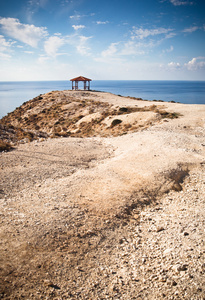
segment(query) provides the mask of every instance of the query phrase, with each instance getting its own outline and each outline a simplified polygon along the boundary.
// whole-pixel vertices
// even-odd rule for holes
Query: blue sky
[[[133,80],[205,80],[205,0],[199,0],[65,0],[0,0],[0,81],[31,80],[66,80],[81,75],[94,79]]]

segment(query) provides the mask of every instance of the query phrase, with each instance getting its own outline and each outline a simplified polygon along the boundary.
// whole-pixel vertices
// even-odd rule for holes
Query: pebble
[[[163,226],[157,226],[156,228],[156,232],[160,232],[164,230],[165,230]]]
[[[163,253],[163,255],[167,255],[174,251],[174,248],[170,248],[166,249]]]

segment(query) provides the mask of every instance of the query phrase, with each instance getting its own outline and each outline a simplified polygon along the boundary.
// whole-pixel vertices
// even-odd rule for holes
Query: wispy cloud
[[[28,5],[34,7],[34,6],[37,7],[45,7],[45,6],[48,2],[50,0],[37,0],[39,1],[33,0],[29,0],[28,3]]]
[[[153,43],[153,41],[150,41],[146,42],[129,40],[125,42],[119,42],[111,43],[107,49],[101,52],[101,57],[102,61],[105,59],[111,59],[116,61],[123,60],[127,57],[132,56],[141,56],[146,54],[149,53],[152,48],[157,47],[155,46],[159,43]],[[100,60],[100,58],[97,59]]]
[[[170,32],[165,35],[165,39],[167,39],[175,37],[177,34],[174,32]]]
[[[49,57],[44,55],[40,55],[38,59],[38,63],[42,64],[43,63],[44,63],[51,58]]]
[[[123,41],[112,43],[111,43],[107,49],[101,52],[101,58],[118,56],[118,58],[124,56],[141,56],[150,53],[155,48],[159,46],[163,41],[163,40],[171,37],[170,34],[173,34],[172,36],[174,36],[174,34],[171,29],[163,28],[162,27],[153,29],[148,29],[133,27],[131,32],[131,36],[129,37],[127,41]],[[169,46],[171,47],[163,51],[167,53],[173,51],[173,46]],[[153,37],[158,37],[154,39]]]
[[[96,14],[95,13],[91,13],[87,15],[88,14],[81,15],[77,13],[75,14],[70,16],[70,19],[78,20],[84,17],[92,17]]]
[[[32,51],[24,51],[24,53],[29,54],[34,54],[34,52]]]
[[[7,41],[6,40],[4,36],[2,35],[0,35],[0,51],[7,51],[7,49],[11,47],[12,43]]]
[[[11,57],[12,56],[6,53],[0,52],[0,58],[6,59],[10,59]]]
[[[173,51],[174,49],[174,48],[171,44],[170,48],[166,49],[161,52],[165,53],[169,53]]]
[[[45,8],[46,6],[49,1],[50,0],[30,0],[26,2],[26,15],[28,22],[32,22],[32,18],[34,14],[38,12],[40,8],[46,9]]]
[[[0,35],[0,57],[5,58],[7,59],[11,57],[10,53],[9,55],[8,52],[9,50],[12,45],[12,43],[7,41],[6,40],[4,37],[5,36]]]
[[[85,25],[72,25],[72,26],[74,29],[74,30],[78,31],[77,30],[85,28]]]
[[[58,51],[60,47],[64,45],[65,43],[65,39],[58,36],[52,36],[50,37],[45,41],[44,48],[45,51],[48,56],[55,57],[60,54],[58,52]]]
[[[181,1],[183,0],[170,0],[171,3],[175,6],[189,5],[193,5],[195,3],[193,2],[188,0],[184,1],[185,0]]]
[[[117,45],[120,43],[111,43],[111,45],[106,50],[102,51],[101,55],[103,56],[101,57],[108,57],[113,55],[116,54],[117,50]]]
[[[71,15],[70,18],[71,19],[77,20],[81,18],[81,15],[77,14],[73,15]]]
[[[109,21],[97,21],[96,24],[99,25],[104,25],[109,23]]]
[[[131,35],[132,33],[132,39],[144,39],[151,36],[163,35],[167,35],[173,31],[172,29],[166,28],[161,28],[163,27],[152,29],[145,29],[141,27],[139,28],[134,26]]]
[[[77,52],[82,55],[90,55],[90,48],[87,44],[88,40],[92,38],[91,37],[81,36],[78,37],[79,39],[76,46]]]
[[[17,19],[13,18],[1,18],[0,21],[0,25],[2,25],[2,29],[4,33],[10,37],[29,45],[34,48],[37,47],[39,41],[44,38],[48,35],[47,30],[45,27],[37,27],[33,25],[19,23],[21,22]]]
[[[125,55],[129,55],[144,54],[145,53],[143,49],[142,51],[142,48],[133,41],[129,41],[125,43],[124,42],[124,46],[121,52],[121,54],[127,56]]]
[[[186,28],[182,31],[186,33],[191,33],[201,28],[197,26],[192,26],[188,28]]]
[[[134,55],[143,55],[149,52],[149,50],[153,48],[156,45],[152,42],[154,41],[150,41],[146,43],[140,42],[142,41],[138,42],[132,40],[124,43],[122,48],[120,52],[120,54],[125,56]]]

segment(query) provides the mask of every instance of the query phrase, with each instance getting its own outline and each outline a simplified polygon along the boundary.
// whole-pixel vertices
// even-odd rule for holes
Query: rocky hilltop
[[[205,299],[204,261],[205,161],[205,105],[189,105],[151,101],[99,92],[69,91],[55,91],[34,98],[0,120],[1,144],[12,148],[10,152],[2,151],[0,157],[1,185],[0,189],[1,223],[0,235],[1,239],[0,298],[5,299],[185,299]]]
[[[106,101],[108,94],[100,92],[62,91],[55,91],[38,96],[31,100],[26,102],[15,110],[0,120],[1,138],[11,142],[18,142],[16,141],[27,142],[38,138],[57,137],[72,137],[109,136],[114,136],[148,127],[164,118],[174,118],[178,117],[178,113],[170,113],[153,103],[145,105],[137,105],[129,107],[126,102],[126,97],[122,102],[122,106]],[[131,98],[135,100],[141,100],[143,99]],[[114,99],[118,97],[111,95]],[[127,99],[131,99],[129,96]]]

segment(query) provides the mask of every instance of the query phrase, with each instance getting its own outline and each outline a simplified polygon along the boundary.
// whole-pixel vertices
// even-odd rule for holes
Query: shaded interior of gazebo
[[[79,82],[83,82],[84,84],[84,90],[90,90],[90,81],[92,81],[91,79],[81,76],[74,78],[69,81],[72,81],[72,90],[78,90],[79,88],[78,89],[78,84]]]

